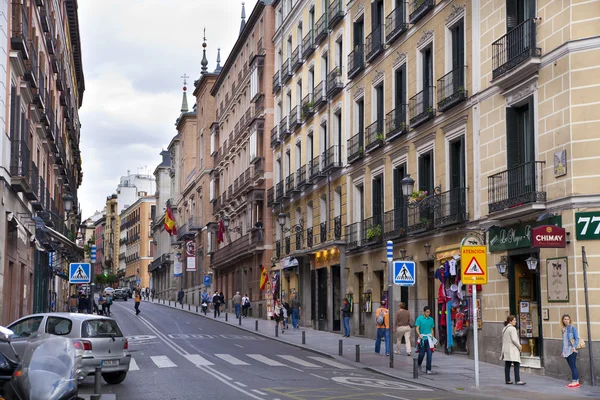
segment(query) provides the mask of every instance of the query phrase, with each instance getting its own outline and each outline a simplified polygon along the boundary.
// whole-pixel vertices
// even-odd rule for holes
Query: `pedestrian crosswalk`
[[[332,368],[344,370],[356,369],[350,365],[339,362],[327,357],[315,356],[308,356],[304,358],[292,355],[269,354],[268,356],[260,354],[245,354],[241,355],[221,354],[222,353],[209,355],[189,354],[183,356],[185,360],[186,365],[179,365],[176,363],[181,363],[180,359],[173,360],[165,355],[159,355],[146,357],[142,355],[137,355],[131,358],[129,371],[139,371],[152,368],[167,368],[186,367],[188,362],[195,366],[202,367],[220,365],[225,366],[229,365],[238,366],[260,366],[302,368],[311,369]]]

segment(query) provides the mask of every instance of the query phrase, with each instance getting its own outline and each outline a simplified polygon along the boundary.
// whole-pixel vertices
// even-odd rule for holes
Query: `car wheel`
[[[127,297],[126,298],[125,296],[124,301],[127,301]]]
[[[118,384],[122,383],[125,379],[127,375],[127,372],[118,372],[114,373],[107,373],[102,375],[103,379],[109,384]]]

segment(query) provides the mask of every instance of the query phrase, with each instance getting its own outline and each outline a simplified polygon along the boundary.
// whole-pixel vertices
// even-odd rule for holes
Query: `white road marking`
[[[268,394],[260,391],[261,390],[256,389],[251,389],[251,391],[260,395],[266,396]]]
[[[343,364],[339,363],[335,361],[325,357],[311,356],[307,357],[311,359],[340,369],[346,369],[346,370],[350,369],[354,369],[356,368]]]
[[[223,378],[228,380],[230,381],[234,380],[232,378],[226,375],[225,374],[215,370],[212,371],[216,373],[219,375]]]
[[[388,394],[380,393],[380,395],[396,399],[401,400],[409,400],[409,399],[402,397],[400,397]]]
[[[234,345],[240,348],[242,348],[244,347],[238,344],[236,344]]]
[[[286,360],[297,364],[305,367],[316,368],[321,368],[320,366],[301,359],[294,356],[286,355],[277,355],[277,356]]]
[[[247,363],[232,356],[228,354],[215,354],[215,356],[233,365],[251,365]]]
[[[260,354],[247,354],[247,356],[258,361],[270,366],[285,366],[285,365],[275,360],[273,360],[264,356]]]
[[[177,367],[177,365],[172,362],[167,356],[151,356],[152,361],[155,363],[158,368],[168,368]]]
[[[310,375],[314,376],[315,377],[329,381],[329,379],[312,373]]]
[[[129,371],[136,371],[140,370],[139,365],[138,367],[137,363],[134,358],[131,358],[129,369]]]
[[[184,355],[185,358],[193,364],[197,366],[210,366],[214,365],[213,363],[207,360],[201,356],[197,354],[187,354],[189,355]]]
[[[240,382],[233,382],[236,384],[240,386],[241,387],[246,387],[248,386]]]

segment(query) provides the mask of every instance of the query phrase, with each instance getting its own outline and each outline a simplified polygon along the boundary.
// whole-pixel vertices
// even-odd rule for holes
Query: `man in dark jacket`
[[[181,290],[178,293],[178,299],[177,301],[181,304],[179,305],[183,305],[184,293],[183,289],[179,289]]]
[[[342,313],[343,322],[344,328],[344,333],[343,337],[349,337],[350,335],[350,306],[349,302],[347,298],[344,298],[343,302]]]
[[[217,318],[217,316],[220,316],[220,294],[217,292],[215,292],[212,298],[213,307],[214,311],[214,318]]]
[[[81,294],[79,299],[78,308],[79,313],[88,313],[89,305],[90,307],[89,301],[85,295],[86,294]]]

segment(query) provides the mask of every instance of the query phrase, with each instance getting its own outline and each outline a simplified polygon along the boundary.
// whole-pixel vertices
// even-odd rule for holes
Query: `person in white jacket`
[[[504,323],[505,326],[502,332],[502,354],[500,359],[505,361],[505,380],[506,384],[514,384],[510,379],[510,373],[511,365],[514,365],[514,370],[515,380],[517,385],[525,385],[525,382],[520,381],[520,364],[521,362],[520,353],[522,349],[516,327],[516,318],[514,315],[510,315]]]

